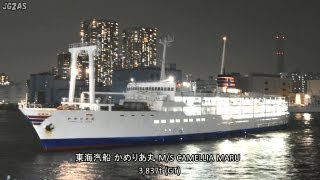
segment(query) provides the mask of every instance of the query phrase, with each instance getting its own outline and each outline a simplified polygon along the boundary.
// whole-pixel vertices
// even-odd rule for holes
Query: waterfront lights
[[[130,82],[134,82],[134,78],[130,78]]]
[[[184,82],[181,84],[185,87],[189,88],[191,85],[189,82]]]
[[[305,94],[304,97],[304,104],[307,105],[311,103],[311,96],[309,94]]]
[[[226,41],[227,39],[226,35],[225,37],[224,35],[223,40]]]
[[[305,99],[309,99],[311,96],[309,94],[305,94]]]
[[[174,77],[173,76],[169,76],[168,79],[169,82],[174,82]]]
[[[304,120],[311,120],[311,114],[309,113],[303,113]]]

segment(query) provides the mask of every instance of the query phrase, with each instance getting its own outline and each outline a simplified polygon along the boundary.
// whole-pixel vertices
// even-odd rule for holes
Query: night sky
[[[160,34],[169,33],[175,36],[175,42],[167,51],[167,63],[177,63],[177,68],[182,69],[184,73],[192,73],[194,77],[200,77],[205,79],[210,75],[216,76],[220,68],[222,48],[222,36],[227,34],[228,38],[226,53],[226,72],[238,72],[246,74],[250,72],[271,73],[276,72],[276,59],[274,55],[275,45],[273,35],[277,32],[282,32],[286,34],[286,52],[285,63],[288,71],[310,71],[319,72],[320,58],[320,12],[317,1],[277,0],[222,0],[218,1],[212,0],[123,0],[98,0],[50,1],[45,0],[31,1],[24,0],[27,4],[27,11],[6,11],[2,9],[3,1],[1,1],[0,18],[1,25],[0,30],[0,72],[6,73],[15,81],[22,81],[27,79],[30,73],[44,72],[56,65],[56,53],[67,50],[68,44],[80,41],[79,34],[81,20],[90,18],[116,20],[120,26],[120,35],[123,28],[135,25],[141,25],[158,28]],[[161,58],[162,49],[158,49],[158,59]]]

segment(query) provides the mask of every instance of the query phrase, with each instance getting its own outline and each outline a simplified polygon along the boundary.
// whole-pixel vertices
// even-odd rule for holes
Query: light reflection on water
[[[57,177],[62,180],[75,179],[79,180],[96,179],[100,177],[95,175],[99,175],[100,174],[96,173],[93,167],[95,165],[92,163],[87,162],[81,163],[72,163],[65,161],[61,163],[57,169]]]
[[[224,153],[241,154],[241,158],[240,162],[154,162],[150,163],[126,162],[111,162],[75,163],[75,155],[78,151],[55,152],[43,153],[31,153],[26,150],[26,155],[15,160],[10,159],[13,164],[4,168],[0,168],[0,179],[9,174],[14,178],[21,179],[111,179],[145,178],[156,179],[222,179],[226,178],[237,179],[286,179],[290,178],[301,179],[315,178],[320,177],[319,171],[320,167],[320,122],[320,114],[295,114],[291,118],[288,129],[279,131],[256,134],[249,134],[245,137],[232,137],[215,140],[167,145],[136,146],[115,148],[102,150],[87,150],[81,152],[102,153],[106,152],[111,154],[120,153],[138,153],[142,152],[147,153],[151,152],[156,155],[168,153],[179,154],[212,154]],[[166,176],[162,175],[152,176],[142,176],[138,175],[138,168],[143,166],[150,167],[159,165],[180,166],[181,170],[181,176]],[[0,167],[4,167],[2,162],[9,162],[9,159],[0,156]],[[15,155],[8,152],[6,153],[9,155]]]

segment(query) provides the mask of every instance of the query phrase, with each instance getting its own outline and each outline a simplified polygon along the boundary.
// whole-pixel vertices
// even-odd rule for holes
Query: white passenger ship
[[[94,73],[89,74],[89,92],[83,92],[78,100],[74,98],[76,53],[80,50],[87,50],[89,57],[89,69],[93,70],[93,54],[91,50],[95,48],[95,44],[83,46],[74,46],[69,49],[72,54],[70,87],[69,98],[65,98],[60,108],[50,109],[29,107],[24,103],[20,104],[20,109],[31,122],[40,139],[42,146],[45,150],[54,150],[99,147],[122,145],[177,142],[215,138],[232,133],[238,133],[243,134],[252,132],[276,129],[286,127],[288,122],[287,104],[284,97],[274,96],[261,96],[244,94],[208,93],[198,93],[193,82],[177,84],[172,77],[156,82],[132,82],[128,84],[126,92],[121,93],[103,92],[94,92]],[[116,94],[125,96],[116,106],[110,99],[99,99],[95,97],[99,95],[111,96]]]

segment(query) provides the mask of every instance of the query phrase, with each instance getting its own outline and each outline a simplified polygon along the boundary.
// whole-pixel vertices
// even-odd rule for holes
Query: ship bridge
[[[155,95],[159,95],[163,96],[164,95],[168,97],[168,101],[169,100],[173,101],[174,99],[175,94],[176,90],[176,84],[173,78],[172,77],[168,77],[170,78],[164,80],[152,82],[133,82],[135,81],[130,82],[127,86],[127,90],[126,99],[136,99],[133,97],[136,97],[136,94],[143,94],[147,95],[147,93]]]

